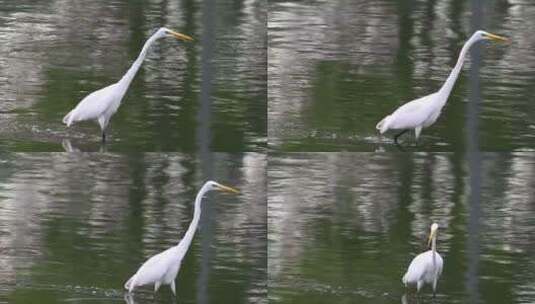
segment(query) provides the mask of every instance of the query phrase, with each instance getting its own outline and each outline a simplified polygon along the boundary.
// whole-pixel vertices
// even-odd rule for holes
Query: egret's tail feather
[[[71,123],[72,125],[73,117],[73,111],[71,111],[66,115],[65,115],[62,121],[64,121],[62,122],[68,126],[66,127],[70,127]]]
[[[133,289],[132,282],[135,276],[136,275],[132,276],[124,285],[124,288],[128,290],[129,292]]]
[[[376,125],[376,129],[379,130],[380,130],[385,121],[385,119],[383,119],[378,123]]]
[[[388,129],[388,121],[390,117],[390,116],[391,115],[387,116],[378,123],[377,122],[376,129],[380,131],[381,134],[385,133]]]

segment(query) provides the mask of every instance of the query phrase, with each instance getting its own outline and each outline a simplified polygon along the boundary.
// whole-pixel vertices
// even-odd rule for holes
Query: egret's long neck
[[[472,38],[470,38],[465,44],[462,49],[459,56],[456,64],[442,87],[438,93],[446,97],[441,101],[442,105],[446,102],[447,98],[450,94],[457,79],[462,69],[465,60],[467,55],[470,48],[477,40]]]
[[[159,38],[154,34],[146,41],[140,53],[135,61],[126,73],[121,79],[119,82],[125,85],[125,90],[129,86],[136,74],[143,62],[150,47],[153,43],[155,41]]]
[[[193,218],[183,238],[179,243],[184,243],[186,247],[186,249],[190,247],[189,246],[192,240],[197,229],[201,214],[201,202],[203,198],[203,197],[208,191],[208,187],[205,185],[199,192],[196,197],[194,205],[194,211]]]

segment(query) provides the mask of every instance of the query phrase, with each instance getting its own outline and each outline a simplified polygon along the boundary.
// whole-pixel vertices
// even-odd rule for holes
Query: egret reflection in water
[[[124,295],[124,299],[126,303],[127,304],[135,304],[134,297],[133,299],[133,294],[129,293],[125,293]]]

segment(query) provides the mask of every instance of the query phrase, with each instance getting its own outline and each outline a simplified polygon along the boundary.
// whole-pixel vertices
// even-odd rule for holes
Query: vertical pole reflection
[[[479,73],[481,61],[480,52],[480,47],[476,44],[471,50],[472,63],[470,71],[470,92],[466,120],[467,130],[466,143],[469,166],[470,186],[468,225],[467,229],[468,235],[466,246],[467,261],[466,286],[469,298],[469,303],[480,303],[480,297],[478,285],[479,257],[480,246],[479,242],[480,196],[480,192],[481,182],[480,178],[481,166],[481,156],[479,150],[478,117],[479,117],[480,91],[480,84]],[[482,24],[482,5],[481,0],[471,0],[472,20],[472,32],[479,29]]]
[[[197,140],[199,151],[199,158],[201,169],[201,173],[204,180],[212,179],[213,174],[213,166],[212,153],[210,152],[211,134],[210,121],[211,123],[212,87],[212,78],[213,74],[212,62],[214,46],[213,46],[215,10],[215,0],[204,0],[202,6],[202,24],[203,32],[201,40],[202,49],[201,54],[201,79],[200,108],[198,118]],[[200,272],[197,281],[197,303],[203,304],[209,302],[208,291],[208,284],[210,273],[210,263],[213,254],[211,245],[213,236],[213,225],[210,225],[213,212],[213,204],[203,203],[203,215],[200,220],[201,258]]]
[[[201,54],[201,67],[200,106],[198,117],[197,142],[201,154],[205,154],[209,152],[210,148],[211,136],[210,121],[211,123],[212,89],[212,77],[214,73],[212,65],[213,51],[214,21],[215,15],[214,8],[215,0],[204,0],[201,13],[202,15],[202,22],[203,34],[201,40],[202,49]]]

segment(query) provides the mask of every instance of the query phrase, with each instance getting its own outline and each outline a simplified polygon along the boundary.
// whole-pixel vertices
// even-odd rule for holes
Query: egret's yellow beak
[[[179,40],[188,41],[193,41],[193,38],[184,34],[179,33],[174,31],[169,30],[169,33],[177,39]]]
[[[220,184],[218,185],[217,186],[218,190],[221,191],[233,193],[239,194],[240,192],[236,189],[226,186]]]
[[[484,34],[485,38],[490,39],[488,40],[499,41],[505,42],[509,41],[509,39],[505,37],[500,36],[489,33],[485,33],[487,34]]]

